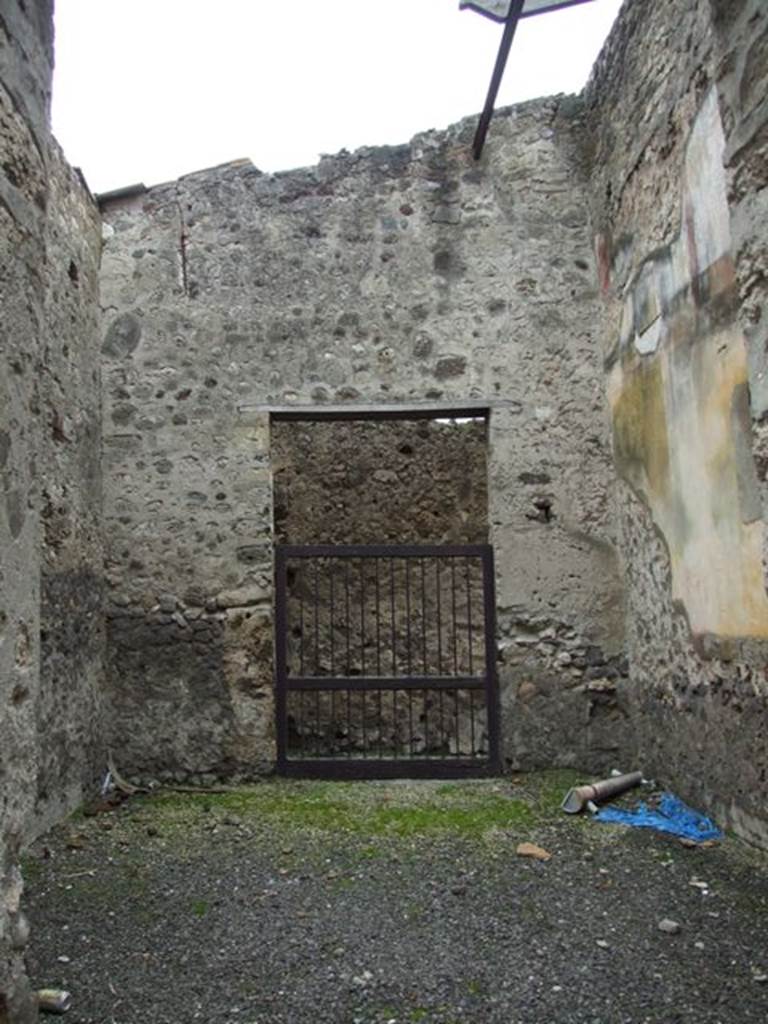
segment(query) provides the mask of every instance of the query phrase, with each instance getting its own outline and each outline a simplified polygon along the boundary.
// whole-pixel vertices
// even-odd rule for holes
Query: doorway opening
[[[495,673],[493,557],[487,542],[487,417],[474,414],[415,418],[273,421],[272,437],[276,554],[276,698],[279,771],[288,774],[332,777],[457,776],[495,773],[499,763],[498,695]]]

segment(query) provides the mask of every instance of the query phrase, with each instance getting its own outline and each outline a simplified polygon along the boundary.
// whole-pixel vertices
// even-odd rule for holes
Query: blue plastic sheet
[[[614,807],[604,807],[593,816],[600,821],[652,829],[698,842],[723,839],[723,833],[712,821],[704,815],[690,808],[674,795],[666,792],[662,794],[658,808],[652,809],[642,802],[635,808],[631,810]]]

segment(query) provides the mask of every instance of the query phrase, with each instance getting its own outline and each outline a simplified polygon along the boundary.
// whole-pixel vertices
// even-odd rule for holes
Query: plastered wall
[[[628,692],[641,765],[757,842],[766,842],[766,634],[768,615],[762,557],[765,541],[762,376],[765,368],[758,354],[764,332],[761,301],[767,227],[758,198],[765,182],[758,169],[765,139],[765,61],[766,17],[763,5],[695,3],[679,0],[660,10],[626,3],[585,93],[593,124],[593,218],[603,298],[603,346],[619,493],[619,521],[627,583],[627,624],[631,682]]]

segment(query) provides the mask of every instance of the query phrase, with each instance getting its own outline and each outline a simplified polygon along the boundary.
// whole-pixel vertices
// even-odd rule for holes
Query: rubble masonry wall
[[[52,4],[8,2],[0,19],[0,130],[3,139],[0,166],[0,298],[4,315],[0,346],[0,1022],[37,1019],[21,959],[29,931],[21,906],[22,882],[18,862],[22,847],[34,834],[80,803],[104,765],[98,692],[102,689],[103,631],[101,607],[100,480],[100,382],[97,333],[100,227],[97,207],[50,137],[48,122],[52,57]]]
[[[137,775],[181,778],[249,775],[273,763],[272,642],[273,471],[269,408],[478,402],[489,405],[487,472],[489,537],[496,551],[499,644],[506,758],[519,767],[580,763],[598,768],[613,762],[625,736],[615,691],[624,676],[622,594],[613,539],[609,491],[611,475],[601,370],[593,332],[598,310],[579,143],[583,127],[579,102],[559,97],[497,112],[492,143],[479,165],[471,157],[472,118],[443,132],[427,132],[407,145],[342,153],[308,169],[264,176],[245,160],[103,202],[106,237],[103,266],[105,421],[105,526],[109,588],[110,698],[126,769]]]

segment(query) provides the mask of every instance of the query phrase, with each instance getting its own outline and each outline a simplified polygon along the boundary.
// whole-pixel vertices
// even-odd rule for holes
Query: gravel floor
[[[691,849],[654,834],[565,817],[555,810],[571,778],[549,775],[455,784],[422,782],[333,784],[275,781],[223,796],[160,795],[133,799],[112,812],[72,819],[36,844],[26,864],[28,907],[34,929],[28,967],[36,987],[62,986],[74,994],[68,1024],[186,1024],[193,1021],[251,1024],[561,1024],[761,1022],[768,1020],[768,859],[730,838],[717,847]],[[515,854],[520,841],[534,841],[553,854],[545,863]],[[658,929],[664,917],[681,925],[676,935]]]

